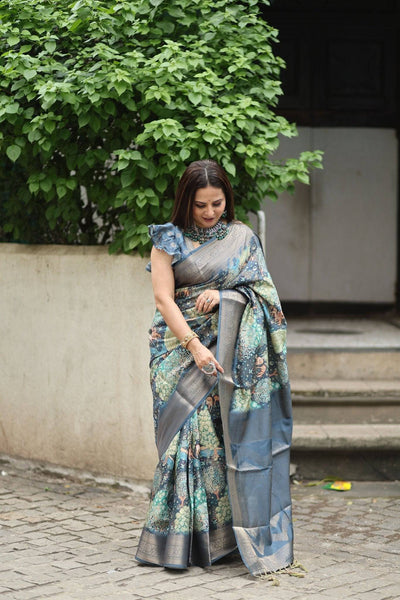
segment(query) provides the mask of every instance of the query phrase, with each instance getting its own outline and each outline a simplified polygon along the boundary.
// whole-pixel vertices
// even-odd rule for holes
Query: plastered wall
[[[44,460],[65,466],[142,480],[152,479],[156,456],[153,437],[152,404],[148,371],[148,329],[154,312],[150,276],[145,270],[146,259],[129,256],[110,256],[105,247],[29,246],[3,243],[0,247],[0,452],[26,458]]]

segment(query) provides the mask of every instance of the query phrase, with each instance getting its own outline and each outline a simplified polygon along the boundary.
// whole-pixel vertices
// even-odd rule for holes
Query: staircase
[[[292,452],[292,462],[297,465],[297,477],[307,479],[320,479],[331,476],[343,479],[373,480],[390,479],[400,479],[400,323],[374,319],[297,319],[288,319],[288,357],[292,391],[294,424]]]

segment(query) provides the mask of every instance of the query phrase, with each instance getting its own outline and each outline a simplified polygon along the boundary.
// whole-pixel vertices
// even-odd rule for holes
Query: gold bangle
[[[185,336],[181,343],[182,347],[186,349],[189,342],[195,338],[199,338],[198,334],[192,331],[185,335]]]

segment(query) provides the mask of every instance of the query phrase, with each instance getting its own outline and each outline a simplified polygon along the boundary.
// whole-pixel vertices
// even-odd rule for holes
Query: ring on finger
[[[216,374],[216,367],[214,362],[212,361],[210,361],[210,362],[202,367],[201,366],[201,371],[207,375],[212,375]]]

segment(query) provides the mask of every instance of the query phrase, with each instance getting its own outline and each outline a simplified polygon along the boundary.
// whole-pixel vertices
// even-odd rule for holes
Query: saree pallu
[[[231,223],[224,240],[213,240],[197,248],[174,266],[176,290],[175,300],[192,330],[198,334],[203,344],[210,348],[224,369],[223,375],[207,376],[197,368],[189,351],[183,348],[167,327],[160,313],[156,311],[150,334],[151,382],[154,401],[154,420],[159,461],[155,475],[149,511],[136,556],[139,561],[176,568],[185,568],[190,565],[206,566],[237,548],[247,568],[253,575],[276,571],[293,563],[293,536],[289,479],[289,458],[292,428],[290,391],[286,358],[286,323],[275,288],[268,272],[258,239],[248,227],[239,223]],[[196,297],[207,288],[220,290],[220,306],[211,314],[199,314],[195,308]]]

